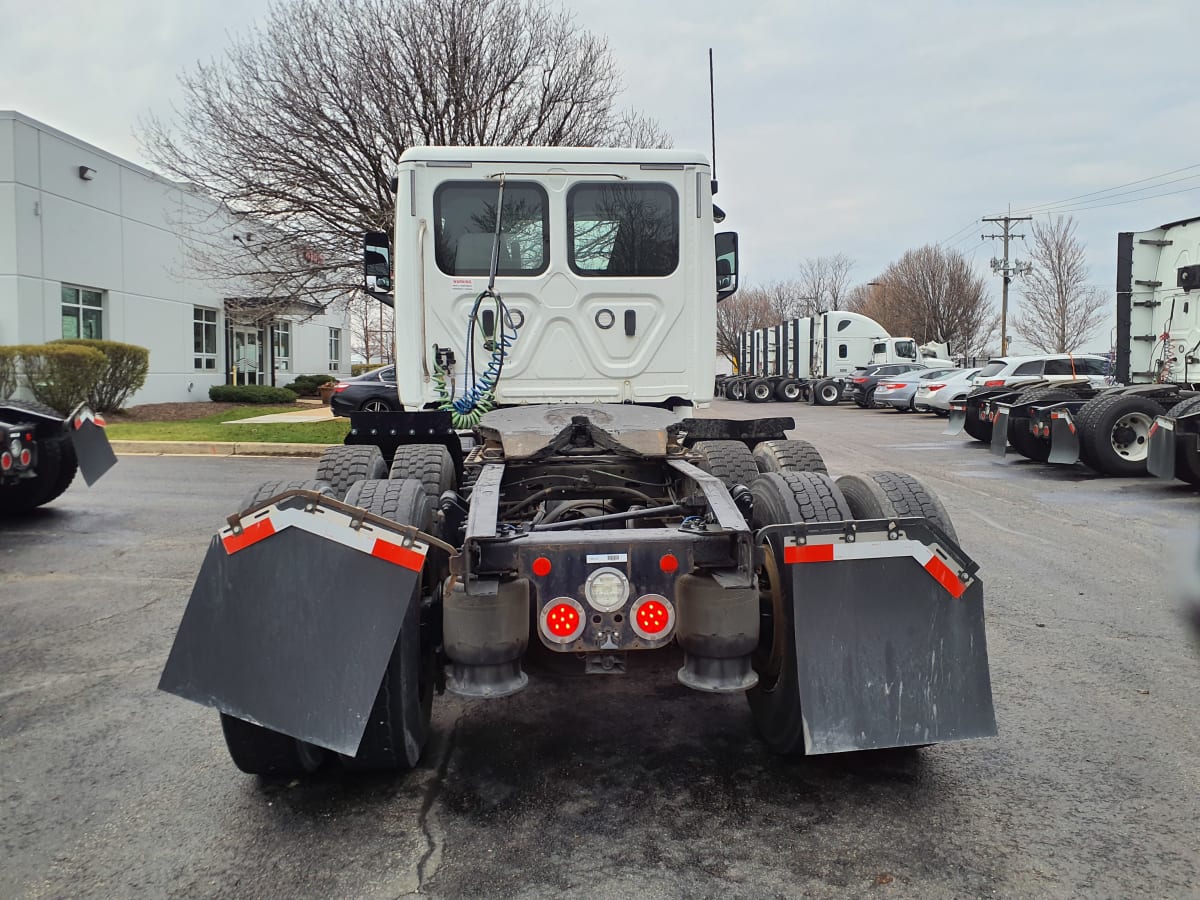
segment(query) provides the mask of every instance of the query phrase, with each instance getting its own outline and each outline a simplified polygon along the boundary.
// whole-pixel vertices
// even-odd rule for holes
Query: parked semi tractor
[[[426,744],[435,689],[492,702],[537,685],[524,663],[535,654],[595,675],[624,676],[631,655],[672,654],[680,683],[702,693],[745,693],[761,739],[775,752],[813,754],[926,745],[995,733],[979,569],[959,545],[948,513],[927,486],[899,471],[830,477],[816,448],[785,436],[792,419],[722,420],[698,415],[712,398],[716,301],[736,289],[737,235],[715,234],[710,167],[702,155],[674,149],[410,148],[398,163],[395,233],[366,236],[367,288],[395,304],[398,412],[352,414],[347,443],[327,450],[310,482],[268,482],[243,499],[209,546],[161,678],[160,688],[218,709],[230,757],[244,772],[308,773],[333,758],[353,769],[403,769],[416,765]]]
[[[993,452],[1002,456],[1010,445],[1031,459],[1064,465],[1082,461],[1101,474],[1131,476],[1154,474],[1200,484],[1200,455],[1195,414],[1200,411],[1200,268],[1200,217],[1167,224],[1149,231],[1121,233],[1118,237],[1116,301],[1117,320],[1111,385],[1097,385],[1080,371],[1079,380],[1025,383],[1016,388],[985,383],[962,401],[952,405],[948,434],[964,429],[973,437],[991,444]],[[1158,444],[1150,468],[1152,442]]]
[[[104,420],[82,406],[65,418],[54,410],[42,404],[9,399],[0,401],[0,516],[26,513],[57,498],[70,486],[78,470],[90,486],[116,462],[104,430]]]
[[[810,400],[819,405],[833,405],[841,400],[843,382],[855,369],[873,364],[904,363],[951,366],[948,346],[942,342],[919,345],[910,337],[893,337],[875,320],[861,314],[832,310],[817,316],[791,319],[779,324],[745,332],[741,336],[739,357],[743,365],[737,374],[717,380],[717,393],[728,398],[753,402]]]

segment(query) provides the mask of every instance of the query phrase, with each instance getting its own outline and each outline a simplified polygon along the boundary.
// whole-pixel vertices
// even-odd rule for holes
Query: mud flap
[[[997,404],[989,449],[992,454],[1002,458],[1006,455],[1008,444],[1008,433],[1010,406]]]
[[[949,406],[949,414],[947,423],[942,433],[949,436],[960,434],[965,429],[966,415],[966,405],[952,402]]]
[[[160,689],[307,742],[353,757],[356,753],[408,607],[415,597],[428,544],[415,538],[417,530],[387,522],[312,492],[293,492],[242,518],[213,537],[159,683]]]
[[[1080,448],[1077,430],[1072,414],[1068,409],[1050,411],[1051,427],[1051,447],[1047,462],[1054,464],[1072,465],[1078,462],[1080,457]]]
[[[104,419],[96,415],[88,408],[84,406],[76,409],[64,422],[64,426],[69,435],[77,459],[79,470],[89,488],[117,462],[106,433]]]
[[[804,720],[806,753],[818,754],[921,745],[994,736],[996,731],[985,636],[982,590],[975,565],[947,538],[922,520],[903,519],[898,522],[856,523],[854,540],[814,534],[810,525],[805,537],[784,540],[783,556],[791,575],[801,711]]]
[[[1164,416],[1157,416],[1149,432],[1149,443],[1147,461],[1148,472],[1157,477],[1171,479],[1175,478],[1176,454],[1176,436],[1174,419]]]

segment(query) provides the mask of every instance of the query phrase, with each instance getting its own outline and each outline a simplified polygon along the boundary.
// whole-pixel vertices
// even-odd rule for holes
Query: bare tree
[[[736,293],[717,304],[717,351],[731,362],[737,371],[742,371],[742,361],[740,357],[741,337],[745,332],[780,323],[784,319],[773,306],[768,291],[744,285]]]
[[[153,117],[142,123],[140,137],[151,160],[166,173],[219,200],[255,239],[233,249],[228,230],[196,222],[194,250],[209,277],[240,284],[248,306],[290,308],[304,299],[322,306],[358,292],[362,232],[388,229],[395,215],[389,180],[404,149],[419,145],[593,145],[614,141],[662,146],[670,139],[654,121],[634,111],[613,108],[621,83],[605,38],[578,28],[570,14],[543,0],[275,0],[261,26],[235,39],[221,57],[182,74],[183,103],[169,120]]]
[[[998,317],[988,296],[985,278],[973,270],[963,254],[931,245],[906,252],[899,260],[889,265],[882,275],[866,288],[866,300],[861,311],[880,322],[893,336],[912,336],[922,343],[931,341],[948,342],[955,353],[972,357],[983,353],[997,326]]]
[[[840,254],[805,259],[800,266],[799,286],[802,294],[809,299],[809,310],[806,315],[843,308],[849,287],[850,272],[854,265],[854,261],[844,254]]]
[[[869,285],[859,284],[850,289],[847,293],[844,307],[847,311],[859,313],[864,313],[870,299],[871,289]]]
[[[1103,319],[1107,296],[1103,291],[1089,284],[1083,243],[1077,238],[1075,218],[1058,216],[1045,222],[1033,221],[1032,229],[1031,271],[1022,277],[1022,301],[1020,311],[1013,317],[1013,328],[1032,346],[1043,352],[1071,352],[1082,346]]]

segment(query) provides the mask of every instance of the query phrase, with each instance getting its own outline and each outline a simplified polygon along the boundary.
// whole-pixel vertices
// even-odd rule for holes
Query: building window
[[[274,339],[273,354],[275,371],[289,372],[291,368],[290,363],[291,335],[290,322],[277,322],[274,326]]]
[[[80,287],[61,285],[62,316],[62,337],[68,339],[80,338],[91,339],[102,339],[103,292]]]
[[[341,357],[341,328],[329,328],[329,371],[335,372],[340,370],[341,365],[340,361]]]
[[[202,370],[215,370],[217,354],[217,310],[196,306],[194,310],[193,330],[194,334],[194,368]]]

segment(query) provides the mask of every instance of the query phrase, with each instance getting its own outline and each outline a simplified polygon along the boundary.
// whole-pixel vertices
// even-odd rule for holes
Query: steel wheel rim
[[[1142,461],[1148,457],[1148,439],[1152,422],[1149,416],[1141,412],[1131,412],[1121,417],[1114,423],[1110,436],[1110,442],[1113,449],[1120,456],[1131,461]]]
[[[800,394],[800,389],[798,385],[787,385],[784,389],[784,396],[789,400],[794,400],[798,398]]]
[[[362,409],[363,411],[374,412],[389,411],[390,407],[383,401],[379,400],[369,400],[363,404]]]
[[[837,391],[835,387],[830,385],[827,385],[821,389],[821,393],[822,399],[831,402],[835,400],[837,396]]]
[[[754,388],[754,395],[756,399],[764,400],[769,398],[770,394],[770,387],[767,385],[756,385]]]

